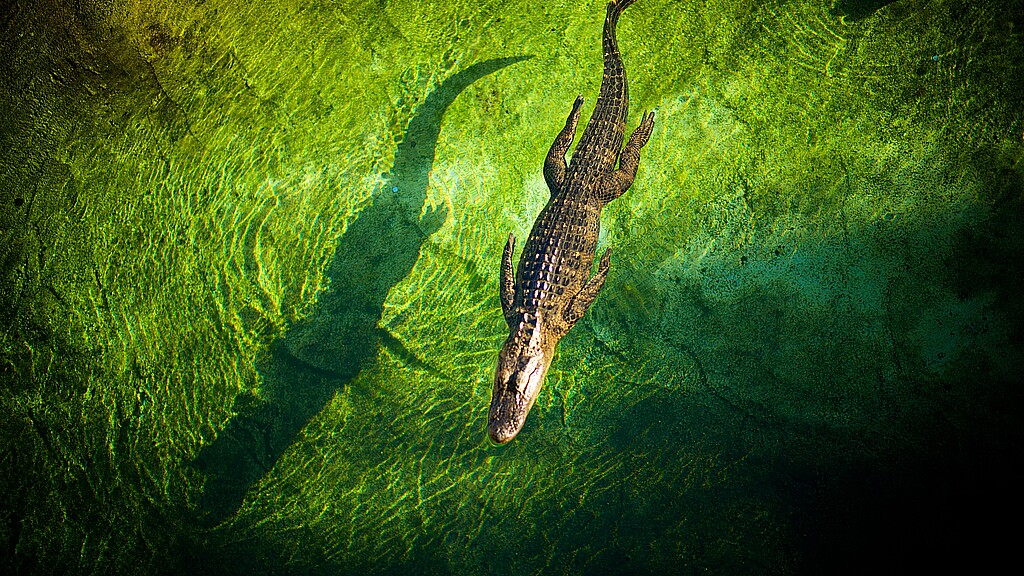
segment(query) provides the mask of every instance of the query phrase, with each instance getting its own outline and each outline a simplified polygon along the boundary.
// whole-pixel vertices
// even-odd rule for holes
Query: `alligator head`
[[[530,410],[535,402],[553,358],[556,340],[544,334],[542,317],[525,315],[505,342],[499,354],[488,420],[488,435],[493,442],[503,444],[513,439],[520,431]]]

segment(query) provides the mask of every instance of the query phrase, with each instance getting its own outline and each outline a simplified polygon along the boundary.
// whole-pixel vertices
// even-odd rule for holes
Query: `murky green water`
[[[523,242],[547,197],[541,162],[578,93],[588,119],[600,84],[602,2],[228,1],[117,3],[5,2],[0,20],[0,361],[0,567],[25,573],[454,574],[815,574],[994,562],[1011,539],[994,521],[1020,512],[1022,309],[1024,99],[1021,95],[1024,9],[1020,2],[688,2],[640,0],[620,20],[619,43],[629,76],[632,130],[644,109],[658,113],[633,189],[603,211],[601,246],[614,250],[611,274],[598,301],[564,341],[525,430],[508,447],[489,446],[484,429],[496,354],[506,334],[497,291],[501,251],[510,230]]]

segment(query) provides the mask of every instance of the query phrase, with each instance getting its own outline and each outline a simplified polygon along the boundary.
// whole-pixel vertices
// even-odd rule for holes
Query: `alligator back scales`
[[[583,97],[577,97],[565,125],[552,144],[544,164],[544,177],[552,195],[536,220],[515,270],[512,265],[516,241],[511,233],[503,253],[500,293],[503,311],[510,333],[499,354],[488,420],[488,434],[495,443],[506,443],[518,434],[537,397],[559,341],[583,315],[601,290],[609,268],[611,250],[605,250],[596,273],[591,274],[598,239],[601,208],[631,187],[638,166],[640,151],[652,134],[654,114],[645,114],[623,149],[622,145],[628,112],[628,91],[625,73],[614,33],[619,16],[635,0],[614,0],[608,4],[603,34],[604,74],[596,106],[567,167],[565,156],[575,136]]]

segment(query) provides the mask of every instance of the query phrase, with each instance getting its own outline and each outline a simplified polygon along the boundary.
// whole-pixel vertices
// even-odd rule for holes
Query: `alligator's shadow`
[[[386,182],[343,235],[329,268],[330,289],[321,295],[309,319],[290,327],[285,338],[272,345],[269,356],[259,367],[264,382],[265,400],[236,408],[238,412],[213,443],[203,448],[193,464],[207,476],[200,512],[200,522],[213,527],[239,510],[248,489],[269,471],[300,430],[323,408],[333,395],[358,374],[366,361],[375,356],[382,339],[390,338],[377,327],[388,291],[411,271],[424,241],[443,224],[446,214],[443,209],[421,215],[443,113],[456,97],[475,80],[530,57],[523,56],[482,61],[446,79],[417,109],[396,152],[394,167]]]

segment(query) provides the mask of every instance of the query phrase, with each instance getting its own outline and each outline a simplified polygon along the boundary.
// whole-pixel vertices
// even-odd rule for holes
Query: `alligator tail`
[[[607,9],[603,38],[604,55],[606,57],[612,54],[618,55],[618,50],[615,31],[619,17],[626,8],[633,4],[635,0],[613,0],[608,4]]]

